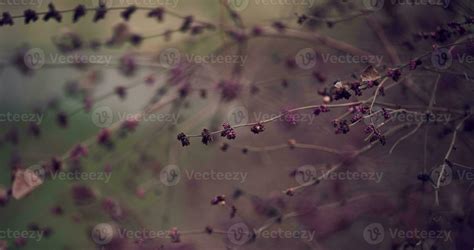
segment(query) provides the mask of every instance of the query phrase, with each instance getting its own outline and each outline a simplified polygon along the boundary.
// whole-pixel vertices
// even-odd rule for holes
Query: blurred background
[[[392,1],[323,1],[207,0],[105,1],[108,11],[103,20],[92,22],[99,1],[53,1],[56,10],[72,10],[81,3],[89,10],[76,24],[72,22],[73,12],[62,12],[62,22],[51,20],[25,24],[22,18],[14,18],[15,24],[0,27],[0,120],[0,249],[347,249],[470,249],[474,247],[471,237],[474,227],[472,179],[473,150],[472,119],[465,119],[449,159],[463,166],[450,166],[449,182],[440,189],[438,200],[432,182],[422,179],[444,164],[456,127],[472,106],[473,46],[471,42],[473,3],[469,1],[414,2]],[[176,138],[178,134],[199,135],[204,128],[217,132],[225,121],[233,126],[262,121],[295,108],[326,103],[325,98],[338,81],[357,81],[370,64],[382,74],[390,68],[401,66],[427,53],[417,71],[403,70],[401,85],[390,79],[378,100],[424,112],[435,88],[436,121],[424,123],[405,140],[396,142],[416,128],[419,117],[412,121],[397,117],[381,129],[385,134],[404,122],[409,126],[386,136],[386,145],[379,144],[354,159],[350,154],[370,144],[364,131],[371,122],[364,120],[351,127],[349,134],[335,134],[332,121],[348,112],[347,108],[330,108],[330,113],[314,116],[312,108],[291,114],[265,125],[265,131],[257,136],[247,127],[236,129],[237,139],[228,140],[216,134],[211,145],[203,145],[200,138],[190,138],[192,144],[184,148]],[[26,9],[47,13],[49,0],[20,1],[0,2],[1,11],[20,17]],[[319,176],[333,164],[344,163],[338,171],[346,174],[331,177],[317,185],[302,188],[293,197],[285,194],[289,187],[305,185],[308,169],[310,177]],[[457,41],[465,42],[451,49],[449,68],[432,61],[433,45],[450,47]],[[31,178],[21,185],[14,174],[27,169],[38,171],[41,184],[32,188]],[[416,229],[427,232],[448,233],[453,238],[401,236],[394,232],[411,232]],[[332,104],[365,100],[375,94],[372,87],[359,96],[353,95],[347,100],[331,100]],[[61,172],[75,174],[50,176],[43,168],[54,166],[54,157],[62,162]],[[146,15],[159,6],[164,8],[164,21]],[[122,12],[130,5],[140,6],[126,22]],[[185,21],[191,14],[194,29],[182,31]],[[269,232],[248,240],[254,229]],[[29,194],[12,197],[15,188]],[[210,203],[224,194],[227,202]],[[368,177],[343,178],[361,172]],[[142,237],[146,232],[154,232],[160,236]],[[78,55],[83,55],[81,64],[73,62]],[[464,23],[461,30],[450,22]],[[26,237],[12,236],[27,231]],[[147,111],[145,118],[135,115]]]

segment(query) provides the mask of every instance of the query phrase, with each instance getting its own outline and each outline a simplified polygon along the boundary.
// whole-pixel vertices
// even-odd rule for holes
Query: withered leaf
[[[363,72],[360,76],[361,80],[364,82],[375,81],[381,78],[381,76],[377,70],[372,66],[371,65],[366,68],[365,68]]]
[[[43,181],[41,177],[37,175],[34,171],[27,169],[25,170],[18,170],[16,171],[12,189],[12,196],[17,200],[21,199],[27,195],[43,183]]]

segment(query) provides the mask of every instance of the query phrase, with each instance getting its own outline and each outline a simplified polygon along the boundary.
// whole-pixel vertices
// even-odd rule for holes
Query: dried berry
[[[256,134],[258,134],[264,131],[265,129],[263,124],[259,123],[255,124],[253,127],[252,125],[251,131]]]
[[[44,15],[43,20],[47,22],[50,19],[54,19],[58,22],[61,22],[62,18],[62,16],[60,12],[56,10],[54,5],[51,3],[49,4],[48,5],[48,12]]]
[[[207,145],[212,142],[212,136],[209,130],[207,129],[203,129],[203,130],[201,134],[202,138],[202,143],[206,145]]]
[[[189,146],[190,144],[189,138],[183,133],[179,133],[181,134],[178,134],[177,139],[178,140],[181,142],[183,147],[185,146]]]

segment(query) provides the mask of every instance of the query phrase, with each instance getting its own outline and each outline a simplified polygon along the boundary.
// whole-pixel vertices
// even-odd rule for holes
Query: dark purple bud
[[[156,18],[156,19],[158,22],[162,22],[164,17],[164,12],[165,12],[163,8],[159,7],[157,8],[156,8],[152,10],[148,13],[148,17],[152,17]]]
[[[62,16],[60,12],[56,10],[54,4],[50,3],[49,5],[48,3],[48,12],[44,15],[43,20],[47,22],[50,19],[54,19],[58,22],[61,22],[62,18]]]
[[[101,1],[99,5],[96,9],[95,15],[93,20],[94,22],[98,22],[99,20],[104,19],[107,13],[107,9],[106,5],[102,2]]]
[[[136,6],[132,5],[130,6],[128,6],[122,13],[121,11],[121,16],[125,21],[129,21],[129,20],[133,14],[134,13],[136,12],[137,8]]]
[[[193,16],[186,16],[183,21],[182,25],[180,29],[181,32],[186,32],[190,29],[192,24],[194,20]]]
[[[206,145],[207,145],[211,142],[213,141],[212,135],[211,134],[209,130],[207,129],[203,129],[202,134],[201,132],[202,139],[202,143]]]
[[[38,16],[36,12],[34,10],[28,9],[24,11],[25,24],[29,24],[31,22],[36,22],[38,20]]]
[[[224,129],[221,133],[222,138],[223,137],[225,137],[229,140],[234,140],[236,138],[236,134],[234,129],[227,123],[225,123],[222,125]]]
[[[68,115],[64,112],[59,112],[56,117],[58,125],[63,128],[66,128],[68,125]]]
[[[258,134],[264,131],[265,129],[263,124],[259,123],[258,123],[252,127],[251,130],[253,133]]]
[[[12,26],[14,23],[13,19],[10,13],[8,12],[3,12],[2,17],[2,19],[0,21],[0,26],[7,25],[8,25]]]
[[[189,138],[183,133],[181,133],[177,135],[177,140],[179,140],[182,144],[183,147],[191,145],[190,144]]]
[[[82,5],[78,5],[74,10],[73,19],[73,23],[76,23],[81,17],[85,16],[86,12],[86,8],[85,6],[81,4]]]

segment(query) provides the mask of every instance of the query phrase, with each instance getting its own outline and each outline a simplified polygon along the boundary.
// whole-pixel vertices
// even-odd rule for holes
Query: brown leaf
[[[360,76],[361,80],[365,82],[378,80],[379,78],[380,80],[381,76],[377,70],[372,66],[368,66],[363,72]]]
[[[17,200],[21,199],[27,195],[43,183],[43,181],[41,177],[37,175],[34,171],[27,169],[25,170],[18,170],[15,174],[15,176],[12,189],[12,196]]]

